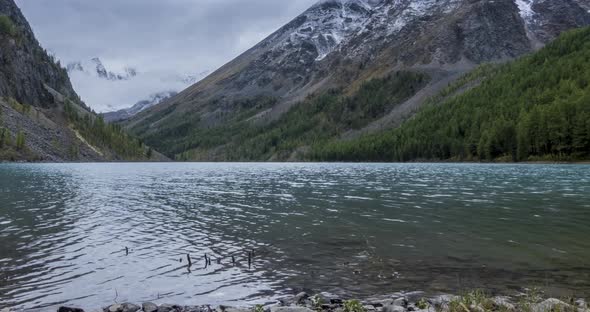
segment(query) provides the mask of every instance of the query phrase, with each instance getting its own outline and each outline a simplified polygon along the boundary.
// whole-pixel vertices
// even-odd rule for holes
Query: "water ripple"
[[[363,296],[402,290],[450,291],[470,286],[483,285],[501,292],[519,286],[551,284],[554,289],[577,293],[590,291],[590,269],[586,260],[590,258],[590,166],[409,164],[405,165],[367,164],[104,164],[22,165],[2,164],[0,170],[0,308],[36,309],[51,308],[64,303],[95,307],[117,300],[139,302],[146,300],[192,304],[228,304],[262,302],[296,290],[325,291],[336,294]],[[186,254],[192,254],[193,267],[187,269]],[[253,251],[254,257],[249,265],[248,253]],[[205,262],[205,255],[211,258],[211,265]]]

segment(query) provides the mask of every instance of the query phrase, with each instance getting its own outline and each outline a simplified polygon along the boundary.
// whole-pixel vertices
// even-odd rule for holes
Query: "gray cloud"
[[[156,72],[196,73],[206,70],[214,70],[247,49],[302,12],[318,0],[99,0],[15,0],[31,24],[41,44],[64,62],[84,60],[99,56],[110,69],[119,70],[126,66],[137,67],[139,71]],[[111,99],[109,104],[95,103],[99,99],[85,99],[90,105],[112,107],[128,106],[134,103],[118,103],[116,99]],[[77,90],[84,99],[84,91]]]

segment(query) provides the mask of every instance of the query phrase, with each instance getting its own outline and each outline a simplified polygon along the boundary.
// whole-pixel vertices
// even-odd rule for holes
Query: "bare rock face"
[[[531,1],[531,11],[528,24],[535,37],[545,44],[566,30],[590,24],[590,19],[589,8],[590,2],[581,0],[543,1],[538,0],[536,1]]]

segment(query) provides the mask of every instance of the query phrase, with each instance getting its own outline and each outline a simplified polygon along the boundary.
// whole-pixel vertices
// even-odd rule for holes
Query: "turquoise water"
[[[510,293],[524,286],[542,287],[557,294],[589,295],[590,288],[590,165],[383,164],[203,164],[168,163],[157,164],[0,164],[0,306],[44,310],[64,303],[96,308],[117,301],[193,304],[247,304],[265,302],[296,291],[323,291],[338,295],[362,297],[406,290],[423,290],[431,293],[454,292],[481,286],[499,293]],[[187,268],[186,253],[191,254],[192,266]],[[247,254],[255,252],[249,266]],[[212,263],[205,265],[205,253]]]

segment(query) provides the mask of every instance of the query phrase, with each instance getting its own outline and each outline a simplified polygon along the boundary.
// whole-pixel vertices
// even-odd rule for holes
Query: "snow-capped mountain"
[[[239,109],[235,102],[261,97],[273,97],[277,104],[256,116],[262,122],[275,119],[310,94],[336,88],[350,91],[366,80],[402,70],[420,72],[429,75],[430,83],[421,94],[434,94],[466,72],[485,62],[501,62],[527,54],[541,47],[568,29],[590,25],[590,1],[585,0],[321,0],[290,22],[247,51],[186,90],[130,120],[129,126],[146,139],[164,129],[171,130],[177,126],[173,121],[194,116],[193,126],[211,127],[229,122]],[[416,99],[403,106],[405,115],[415,112],[424,101]],[[405,116],[392,116],[389,120],[401,120]]]
[[[137,76],[137,69],[130,67],[125,67],[121,73],[110,71],[106,69],[100,58],[96,57],[87,62],[83,62],[79,61],[68,63],[66,66],[68,73],[71,74],[75,72],[79,72],[84,73],[88,75],[94,75],[100,78],[113,81],[122,80],[128,80],[136,76]]]
[[[120,121],[125,120],[153,106],[158,104],[167,99],[179,93],[175,91],[165,91],[150,95],[148,99],[137,102],[136,104],[129,108],[122,109],[114,112],[108,112],[102,114],[103,118],[108,122],[116,122]]]
[[[97,112],[116,112],[121,110],[136,111],[131,108],[132,103],[136,103],[144,101],[152,101],[152,97],[158,98],[157,95],[170,94],[170,92],[178,92],[199,81],[207,75],[209,71],[203,71],[195,73],[182,73],[171,71],[157,71],[143,70],[134,66],[122,66],[118,63],[106,61],[97,56],[87,60],[67,63],[66,68],[70,76],[73,85],[84,101]]]

